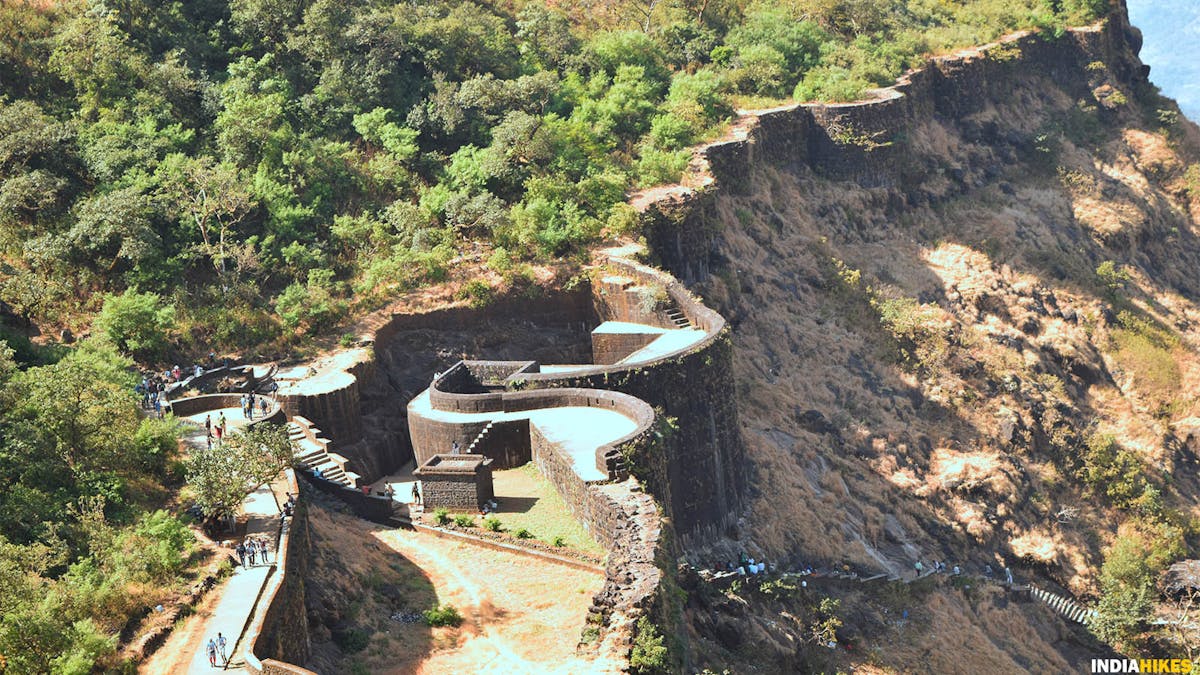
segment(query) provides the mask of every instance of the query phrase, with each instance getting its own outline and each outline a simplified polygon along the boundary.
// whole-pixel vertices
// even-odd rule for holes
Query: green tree
[[[95,331],[106,338],[118,349],[127,354],[142,357],[160,356],[167,346],[170,334],[175,328],[175,310],[173,306],[164,304],[160,296],[153,293],[142,293],[131,288],[118,295],[109,295],[105,300],[102,308],[93,325]]]
[[[250,194],[239,178],[236,168],[230,164],[218,163],[211,157],[188,158],[181,155],[173,155],[164,162],[164,196],[177,205],[177,214],[198,229],[202,243],[195,248],[210,259],[224,287],[235,282],[241,273],[253,265],[245,259],[242,244],[236,240],[236,227],[247,215],[253,206]]]
[[[197,503],[207,516],[213,518],[229,517],[236,514],[246,496],[265,482],[272,479],[293,460],[294,447],[284,426],[269,424],[257,424],[242,433],[229,433],[220,443],[208,448],[195,448],[187,462],[187,480]]]

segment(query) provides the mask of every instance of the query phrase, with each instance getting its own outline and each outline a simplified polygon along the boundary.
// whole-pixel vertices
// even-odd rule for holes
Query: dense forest
[[[688,146],[719,134],[735,109],[787,100],[849,100],[892,79],[927,54],[986,41],[1013,29],[1039,28],[1052,40],[1065,25],[1086,23],[1107,9],[1106,0],[772,0],[605,0],[562,4],[520,3],[245,0],[206,2],[4,0],[0,9],[0,297],[10,313],[48,333],[64,327],[83,333],[104,302],[126,307],[128,324],[154,323],[168,339],[135,344],[137,357],[157,357],[165,346],[187,354],[293,344],[306,333],[330,332],[346,316],[377,306],[398,292],[443,280],[454,266],[475,264],[506,285],[535,284],[528,262],[567,260],[603,236],[630,232],[635,218],[624,200],[629,189],[677,180],[689,160]],[[486,302],[492,287],[476,281],[464,292]]]
[[[185,522],[165,510],[184,481],[173,422],[144,419],[136,407],[134,365],[218,350],[285,350],[407,290],[444,281],[454,268],[491,279],[463,285],[469,300],[486,302],[495,285],[536,287],[531,264],[569,264],[606,236],[637,234],[628,191],[679,179],[694,144],[720,135],[736,109],[796,100],[851,100],[886,83],[925,55],[989,40],[1011,30],[1037,27],[1048,40],[1107,11],[1105,0],[604,0],[570,3],[383,2],[379,0],[241,0],[206,2],[0,0],[0,291],[8,347],[0,355],[0,529],[0,653],[12,672],[88,673],[96,667],[118,669],[117,637],[131,619],[181,584],[197,560]],[[33,344],[27,336],[67,329],[92,336],[71,346]]]

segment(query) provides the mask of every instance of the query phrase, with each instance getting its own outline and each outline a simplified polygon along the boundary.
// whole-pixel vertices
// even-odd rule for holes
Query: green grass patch
[[[1113,355],[1121,368],[1132,374],[1135,386],[1140,392],[1161,405],[1169,405],[1178,394],[1181,382],[1181,371],[1175,354],[1181,347],[1178,338],[1165,327],[1127,311],[1122,311],[1119,316],[1120,325],[1111,332]]]
[[[519,468],[493,472],[500,507],[497,516],[506,528],[518,538],[536,538],[554,545],[558,545],[598,556],[605,556],[605,551],[572,514],[554,487],[540,472],[534,464],[530,463]]]

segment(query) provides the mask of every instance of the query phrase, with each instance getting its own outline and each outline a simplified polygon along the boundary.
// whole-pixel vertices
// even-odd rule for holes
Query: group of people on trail
[[[268,546],[266,540],[262,538],[247,538],[243,542],[239,543],[235,550],[238,556],[239,564],[244,567],[257,565],[261,556],[261,564],[269,564],[268,553]]]
[[[163,374],[152,374],[144,375],[140,383],[134,387],[135,391],[139,396],[144,410],[153,410],[157,417],[163,418],[164,407],[168,406],[165,390],[170,377],[163,377],[164,374],[169,375],[165,370]]]
[[[262,418],[266,416],[269,406],[266,398],[256,396],[252,391],[251,393],[242,395],[240,400],[243,416],[248,419],[253,419],[256,407],[260,409]]]
[[[735,570],[731,564],[730,568],[741,576],[764,574],[767,570],[767,563],[764,561],[756,561],[753,557],[749,557],[743,550],[739,555],[738,565]]]
[[[206,432],[206,440],[209,448],[211,448],[215,439],[216,443],[219,445],[225,436],[227,427],[227,419],[222,411],[219,415],[215,425],[214,425],[211,414],[206,415],[204,424]]]
[[[932,568],[929,574],[946,573],[948,570],[951,576],[959,576],[964,573],[963,568],[959,565],[948,566],[945,562],[935,560],[932,563]],[[926,566],[918,559],[914,564],[915,573],[918,578],[924,575]],[[1011,569],[1006,566],[1003,570],[1006,584],[1010,586],[1014,584],[1013,575]],[[983,576],[989,579],[993,577],[994,571],[990,564],[983,565]]]
[[[228,643],[223,633],[219,632],[215,638],[209,638],[206,649],[211,668],[212,667],[224,666],[228,664]],[[219,657],[220,663],[217,662]]]

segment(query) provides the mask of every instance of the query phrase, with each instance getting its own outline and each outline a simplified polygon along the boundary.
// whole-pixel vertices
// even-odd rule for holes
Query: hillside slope
[[[823,132],[841,148],[841,164],[809,156],[763,159],[775,145],[806,143],[780,136],[783,124],[764,116],[735,183],[730,165],[716,172],[725,185],[702,212],[712,251],[699,263],[673,252],[662,232],[652,234],[661,256],[734,325],[739,405],[758,495],[744,522],[742,546],[761,557],[910,576],[914,561],[947,560],[978,574],[985,564],[1013,566],[1020,576],[1054,584],[1091,603],[1115,602],[1126,582],[1101,569],[1114,541],[1138,542],[1149,579],[1171,559],[1186,556],[1200,492],[1194,475],[1200,412],[1193,388],[1200,375],[1200,278],[1200,178],[1198,130],[1147,82],[1136,53],[1140,40],[1116,18],[1107,30],[1080,31],[1057,40],[1024,39],[937,64],[940,82],[986,73],[982,80],[956,83],[963,101],[936,98],[956,87],[932,87],[932,101],[908,102],[909,111],[927,107],[933,114],[883,116],[877,129],[842,125],[839,110],[817,109]],[[986,642],[1002,656],[996,669],[1061,670],[1067,649],[1045,629],[1016,644],[1022,614],[986,619],[961,594],[936,592],[926,630],[940,633],[948,668]],[[1150,644],[1136,621],[1103,634],[1127,653]],[[716,640],[711,620],[698,621],[699,645],[715,639],[706,659],[729,663],[732,642]],[[1099,645],[1076,633],[1075,647],[1095,653]],[[1115,37],[1096,55],[1097,31]]]

